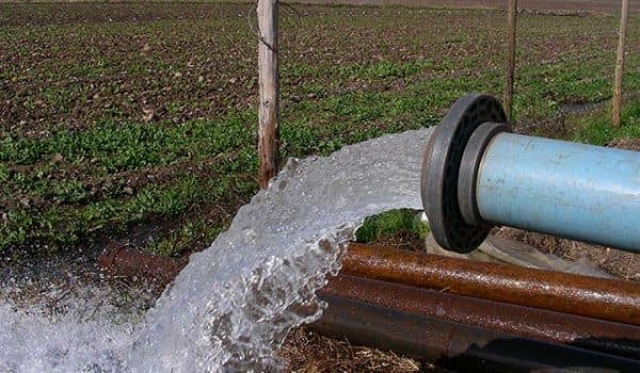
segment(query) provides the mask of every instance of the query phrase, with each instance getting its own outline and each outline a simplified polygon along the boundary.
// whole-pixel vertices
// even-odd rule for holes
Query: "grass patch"
[[[370,243],[376,241],[384,241],[402,231],[413,235],[422,240],[426,238],[430,231],[428,225],[420,220],[419,216],[422,211],[409,209],[392,210],[370,217],[366,218],[362,226],[356,232],[356,241],[362,243]]]
[[[577,117],[571,118],[568,125],[575,128],[575,141],[598,145],[605,145],[613,140],[624,139],[636,139],[640,138],[640,102],[635,101],[626,103],[623,110],[621,121],[621,126],[617,128],[613,127],[609,108],[604,109],[584,117]]]

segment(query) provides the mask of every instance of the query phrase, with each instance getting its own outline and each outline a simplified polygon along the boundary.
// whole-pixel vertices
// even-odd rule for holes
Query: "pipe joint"
[[[500,131],[510,131],[505,112],[499,102],[493,97],[486,95],[467,95],[456,102],[442,121],[436,128],[431,136],[424,155],[421,174],[421,196],[430,225],[435,238],[439,244],[447,249],[465,253],[476,249],[487,236],[492,226],[481,219],[475,201],[475,176],[484,149],[493,136]]]
[[[426,147],[422,166],[421,185],[422,200],[435,240],[446,249],[466,253],[478,247],[494,225],[504,225],[631,251],[640,251],[640,152],[609,148],[522,135],[512,133],[501,105],[495,98],[485,95],[468,95],[458,100],[434,131]]]
[[[458,188],[458,198],[460,211],[466,223],[473,226],[489,226],[490,224],[485,221],[480,214],[477,202],[476,190],[479,170],[481,162],[484,152],[496,135],[502,132],[511,132],[510,127],[506,123],[486,122],[475,128],[465,147],[460,166]]]

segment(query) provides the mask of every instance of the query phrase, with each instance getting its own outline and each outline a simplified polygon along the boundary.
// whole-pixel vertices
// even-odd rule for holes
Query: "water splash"
[[[87,367],[100,367],[101,371],[165,372],[222,371],[277,371],[284,366],[274,356],[274,352],[292,327],[318,319],[325,305],[315,297],[315,291],[324,284],[327,273],[337,273],[340,267],[339,258],[364,218],[390,209],[405,208],[420,208],[419,177],[422,153],[432,130],[425,129],[386,136],[344,148],[328,157],[309,158],[301,161],[291,160],[268,189],[257,194],[249,204],[241,208],[227,231],[219,235],[210,248],[191,257],[189,264],[146,316],[145,326],[134,334],[113,334],[113,344],[87,342],[95,351],[87,357],[58,357],[48,366],[65,366],[67,371],[82,371]],[[31,335],[31,327],[4,308],[0,308],[1,319],[10,318],[11,322],[0,321],[0,341],[42,337],[63,329],[66,324],[42,324],[46,330],[40,335]],[[79,326],[75,338],[86,331],[88,341],[94,336],[93,327],[103,333],[105,324]],[[10,354],[0,355],[3,360],[20,358]],[[76,341],[56,341],[74,347]]]
[[[83,293],[84,297],[69,297],[64,303],[55,305],[65,310],[52,310],[50,306],[45,304],[21,308],[10,306],[8,302],[0,304],[0,372],[111,372],[122,371],[124,364],[122,357],[129,351],[136,329],[141,326],[142,315],[135,317],[131,314],[125,315],[121,314],[122,310],[106,305],[103,300],[110,294]]]

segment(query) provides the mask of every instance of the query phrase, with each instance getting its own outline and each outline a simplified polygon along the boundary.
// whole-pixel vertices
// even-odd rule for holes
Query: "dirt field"
[[[620,13],[621,2],[617,0],[564,0],[560,1],[550,0],[518,0],[518,10],[546,13]],[[502,9],[506,7],[507,0],[336,0],[332,1],[312,0],[303,0],[302,3],[318,4],[329,3],[356,5],[399,5],[417,7],[438,7],[445,8],[449,7],[466,8],[489,8]],[[640,11],[640,2],[631,0],[629,6],[630,11],[635,12]]]

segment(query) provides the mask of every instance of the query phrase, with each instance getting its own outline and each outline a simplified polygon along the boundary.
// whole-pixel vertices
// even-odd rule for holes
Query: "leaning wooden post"
[[[621,123],[622,99],[623,94],[622,89],[624,70],[625,46],[626,30],[628,15],[628,0],[622,0],[622,6],[620,24],[619,39],[615,71],[612,116],[612,122],[614,127],[619,127]]]
[[[517,6],[517,0],[509,0],[508,17],[508,49],[507,66],[506,83],[504,95],[504,107],[510,121],[512,120],[513,106],[513,94],[514,80],[515,66],[516,44],[516,28]]]
[[[278,124],[279,100],[277,30],[278,8],[278,0],[258,0],[257,9],[259,36],[258,56],[259,84],[259,117],[258,140],[258,153],[260,160],[260,165],[258,178],[261,189],[267,188],[270,179],[276,175],[278,160]]]

